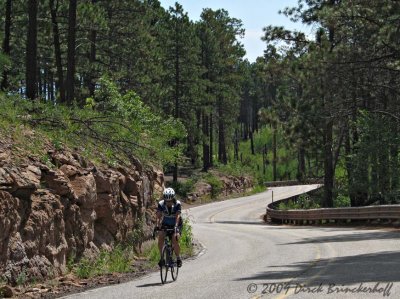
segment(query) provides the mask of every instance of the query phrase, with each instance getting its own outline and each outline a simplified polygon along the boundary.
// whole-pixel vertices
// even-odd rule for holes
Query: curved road
[[[184,212],[192,219],[194,235],[205,247],[198,257],[184,262],[176,282],[161,285],[158,272],[124,284],[105,287],[70,296],[68,298],[223,298],[400,298],[400,231],[392,229],[364,229],[324,227],[272,226],[263,224],[260,217],[265,211],[266,204],[271,201],[271,190],[257,195],[214,203],[189,209]],[[275,200],[306,192],[317,187],[316,185],[272,188]]]

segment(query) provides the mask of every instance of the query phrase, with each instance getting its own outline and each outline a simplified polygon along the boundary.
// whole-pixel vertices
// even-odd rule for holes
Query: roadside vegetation
[[[306,209],[318,209],[323,207],[322,203],[323,197],[323,189],[319,189],[308,193],[300,195],[295,198],[287,200],[280,202],[277,208],[279,210],[283,210]],[[334,204],[335,208],[347,207],[351,207],[350,197],[340,194],[335,197]]]
[[[125,273],[134,272],[138,261],[141,262],[141,268],[148,269],[154,268],[157,264],[160,258],[157,239],[149,241],[142,253],[137,247],[131,244],[121,244],[114,246],[111,251],[101,250],[99,255],[92,259],[88,258],[83,258],[77,264],[73,260],[72,256],[67,264],[69,272],[82,279],[116,273]],[[185,219],[184,222],[182,233],[179,243],[181,248],[181,256],[185,258],[193,256],[194,252],[192,228],[189,219]]]
[[[14,147],[24,151],[28,155],[37,155],[45,164],[50,163],[47,156],[45,139],[59,151],[67,147],[71,149],[77,149],[82,155],[95,163],[108,165],[114,167],[118,165],[129,165],[134,157],[162,168],[163,164],[174,160],[182,154],[181,148],[170,147],[168,143],[171,139],[184,137],[187,133],[180,122],[172,118],[163,119],[151,112],[135,93],[131,92],[120,94],[113,83],[104,79],[95,94],[93,100],[87,100],[87,104],[83,108],[76,106],[68,107],[61,105],[56,107],[51,103],[39,101],[34,102],[23,99],[17,96],[13,97],[1,96],[0,105],[0,133],[13,139]],[[159,136],[158,132],[162,129],[164,134]],[[26,141],[29,134],[29,142]]]

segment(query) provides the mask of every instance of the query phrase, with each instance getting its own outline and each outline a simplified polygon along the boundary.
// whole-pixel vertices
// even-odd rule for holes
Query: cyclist
[[[172,245],[177,258],[177,266],[180,267],[182,266],[182,261],[180,257],[180,252],[179,239],[182,227],[181,209],[181,205],[180,201],[175,198],[175,191],[171,188],[166,188],[163,193],[163,200],[159,201],[157,211],[157,216],[156,229],[163,228],[173,228],[174,232],[172,236]],[[160,230],[158,234],[158,244],[161,258],[158,264],[160,267],[164,265],[165,261],[162,260],[162,251],[164,243],[164,239],[166,236],[166,232],[161,230]]]

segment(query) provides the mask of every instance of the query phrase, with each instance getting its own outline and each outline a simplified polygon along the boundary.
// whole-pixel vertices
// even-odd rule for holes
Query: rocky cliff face
[[[47,157],[51,163],[43,163],[39,159],[32,157],[16,162],[10,147],[0,142],[0,276],[6,279],[9,283],[14,284],[21,275],[31,278],[41,279],[62,274],[65,270],[67,259],[74,256],[79,257],[96,253],[102,248],[106,249],[116,243],[128,240],[133,230],[140,229],[144,235],[150,235],[152,223],[155,217],[154,198],[158,198],[163,189],[164,181],[163,174],[155,170],[144,170],[138,162],[130,168],[97,168],[78,154],[49,148]]]

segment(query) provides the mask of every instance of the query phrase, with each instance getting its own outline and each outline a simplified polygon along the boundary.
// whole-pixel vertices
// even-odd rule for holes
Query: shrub
[[[168,187],[172,187],[178,195],[182,197],[186,197],[188,193],[192,192],[195,184],[197,180],[198,179],[192,178],[181,182],[180,181],[176,182],[172,182],[168,183]]]
[[[334,200],[334,207],[350,207],[351,205],[350,197],[342,194],[339,194]]]
[[[208,173],[204,178],[205,182],[209,184],[211,187],[211,197],[214,198],[215,198],[222,192],[223,188],[223,183],[219,178],[214,175],[210,173]]]
[[[311,197],[307,194],[301,194],[296,200],[290,199],[287,201],[282,202],[278,205],[278,209],[281,210],[303,209],[315,209],[320,208],[320,203],[316,200]]]
[[[189,220],[188,219],[184,219],[184,220],[181,237],[179,241],[180,246],[182,253],[185,253],[191,255],[193,250],[193,240],[192,227]]]

